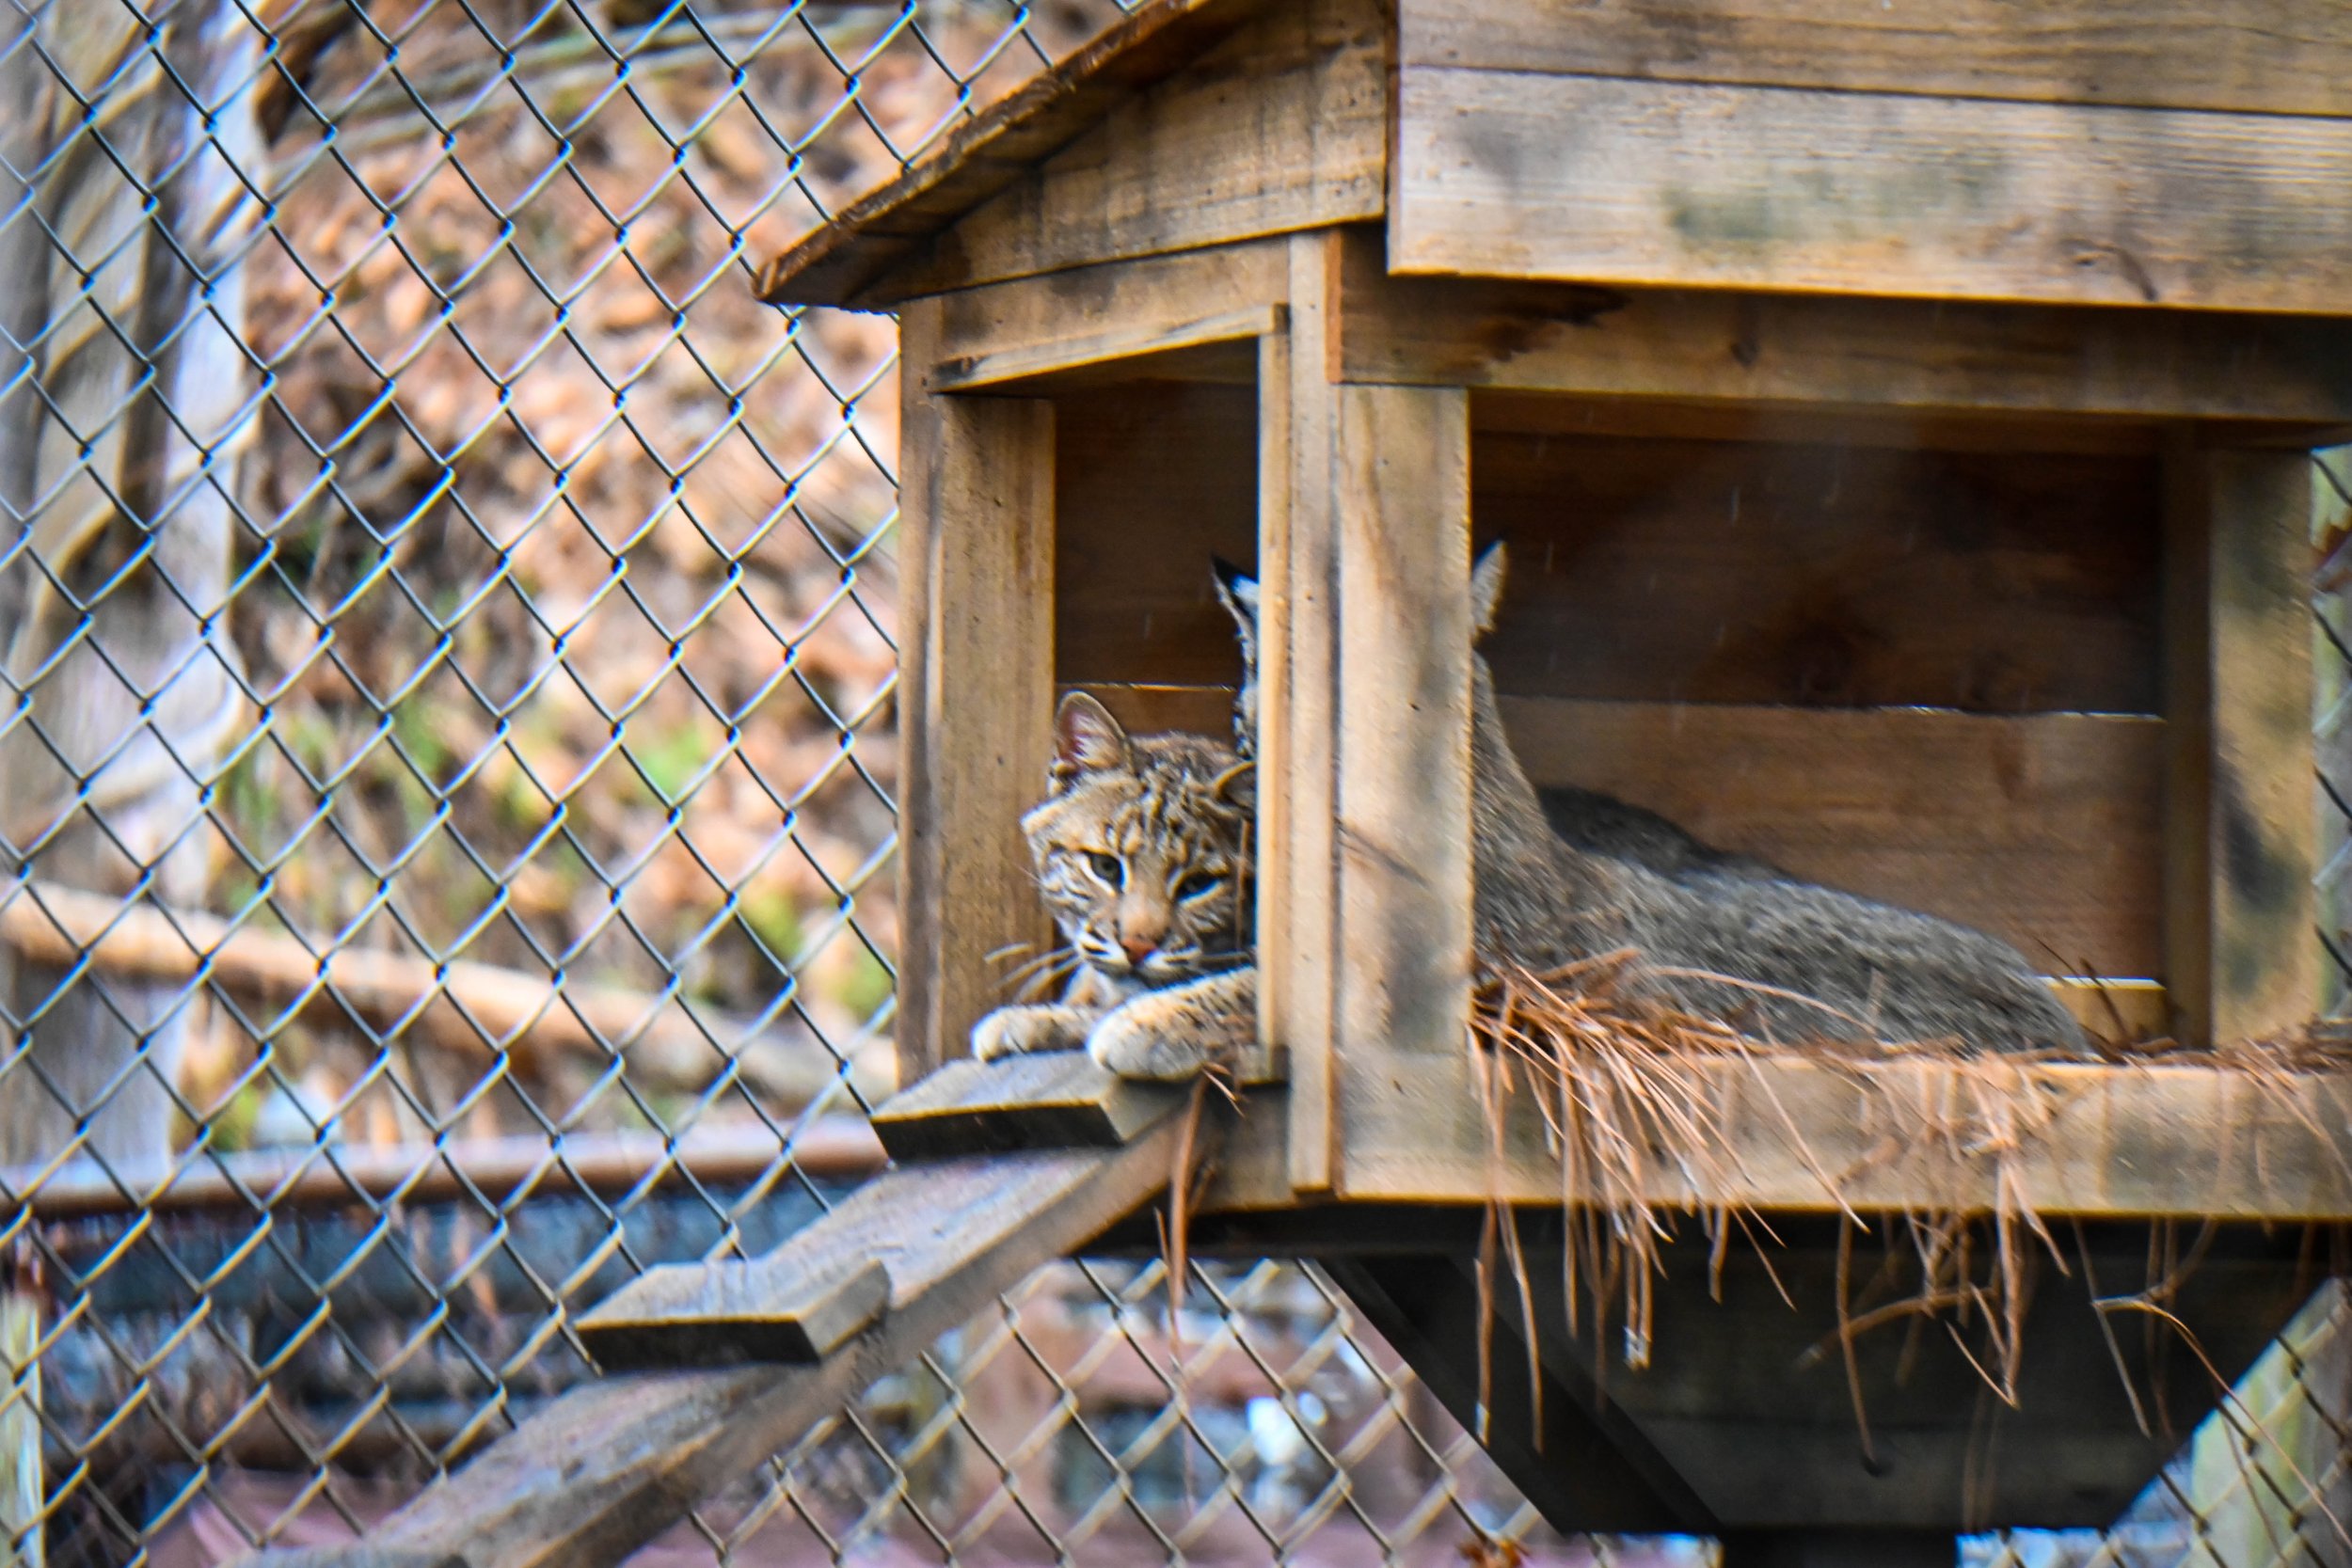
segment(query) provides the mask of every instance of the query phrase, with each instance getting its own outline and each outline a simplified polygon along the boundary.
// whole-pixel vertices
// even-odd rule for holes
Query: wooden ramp
[[[1162,1193],[1186,1147],[1189,1090],[1116,1081],[1077,1053],[953,1065],[887,1104],[874,1126],[897,1164],[775,1252],[755,1259],[653,1269],[580,1321],[580,1337],[611,1377],[565,1396],[386,1521],[366,1539],[338,1547],[262,1554],[253,1568],[582,1568],[616,1562],[977,1312],[1040,1265],[1070,1254]]]

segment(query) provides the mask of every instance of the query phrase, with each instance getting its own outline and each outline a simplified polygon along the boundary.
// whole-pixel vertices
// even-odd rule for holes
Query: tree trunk
[[[202,902],[213,843],[201,801],[245,715],[226,620],[235,516],[234,462],[254,427],[253,375],[242,341],[243,257],[260,205],[238,175],[261,176],[260,140],[248,105],[261,39],[224,0],[182,0],[152,35],[131,7],[49,7],[37,24],[53,69],[25,48],[12,57],[33,79],[12,93],[8,141],[24,151],[41,223],[11,225],[12,320],[40,388],[5,409],[0,483],[18,513],[1,589],[8,709],[0,719],[0,870],[134,901]],[[78,1138],[101,1157],[158,1152],[167,1145],[189,989],[184,983],[142,984],[19,960],[6,1008],[19,1039],[0,1074],[0,1161],[53,1159]],[[69,83],[97,99],[88,126]]]
[[[242,342],[242,261],[260,206],[240,177],[261,178],[260,137],[249,105],[263,40],[228,0],[183,0],[150,8],[63,4],[14,8],[0,25],[0,900],[27,897],[19,879],[36,877],[125,902],[201,902],[213,844],[202,803],[244,715],[226,625],[235,517],[234,464],[254,425],[254,377]],[[0,1164],[20,1166],[80,1152],[113,1159],[167,1153],[189,997],[188,984],[124,981],[72,967],[23,961],[0,948]],[[42,1562],[45,1510],[38,1416],[40,1295],[14,1276],[0,1288],[0,1537],[19,1568]]]

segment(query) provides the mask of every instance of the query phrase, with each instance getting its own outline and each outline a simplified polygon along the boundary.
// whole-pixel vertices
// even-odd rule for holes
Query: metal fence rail
[[[857,1114],[891,1084],[894,336],[882,321],[754,306],[752,266],[1117,14],[1113,0],[0,0],[0,1184],[10,1206],[0,1302],[0,1518],[21,1561],[193,1563],[356,1529],[585,1373],[571,1316],[649,1263],[771,1246],[873,1163]],[[1162,1264],[1057,1265],[644,1554],[652,1561],[1182,1560],[1697,1562],[1704,1543],[1558,1540],[1311,1266],[1197,1264],[1173,1323]],[[2324,1310],[2291,1337],[2238,1422],[2206,1434],[2139,1518],[2106,1538],[1979,1542],[1985,1561],[2344,1562],[2317,1498],[2341,1495],[2352,1353]],[[2327,938],[2352,983],[2339,875],[2352,833],[2348,625],[2323,572],[2331,859]]]

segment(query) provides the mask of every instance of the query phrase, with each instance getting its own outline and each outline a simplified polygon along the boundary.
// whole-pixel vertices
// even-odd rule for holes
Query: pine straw
[[[1638,1370],[1650,1359],[1654,1284],[1681,1211],[1650,1198],[1671,1175],[1690,1193],[1728,1192],[1736,1156],[1724,1119],[1722,1063],[1791,1057],[1863,1066],[1928,1059],[1951,1065],[1947,1099],[1931,1105],[1875,1083],[1889,1132],[1856,1167],[1832,1172],[1813,1155],[1759,1069],[1752,1076],[1804,1159],[1843,1212],[1836,1273],[1837,1323],[1809,1358],[1842,1358],[1866,1461],[1873,1456],[1855,1345],[1861,1334],[1900,1323],[1910,1330],[1900,1367],[1907,1375],[1925,1333],[1940,1327],[1999,1401],[2016,1406],[2026,1319],[2039,1266],[2072,1276],[2069,1256],[2023,1190],[2024,1160],[2056,1120],[2052,1097],[2034,1091],[2035,1068],[2066,1058],[2050,1053],[1984,1054],[1952,1040],[1869,1044],[1760,1041],[1717,1020],[1686,1012],[1628,982],[1637,956],[1629,950],[1543,973],[1505,963],[1483,967],[1472,1024],[1497,1181],[1482,1243],[1481,1278],[1488,1320],[1506,1271],[1531,1329],[1533,1294],[1517,1228],[1501,1196],[1506,1101],[1525,1092],[1539,1109],[1559,1164],[1566,1235],[1564,1285],[1569,1335],[1590,1329],[1598,1363],[1613,1316],[1621,1314],[1625,1362]],[[2096,1039],[2092,1060],[2217,1066],[2284,1091],[2293,1074],[2352,1069],[2352,1032],[2338,1024],[2219,1050],[2187,1050],[2166,1040]],[[2178,1333],[2232,1402],[2227,1385],[2168,1304],[2214,1236],[2210,1223],[2183,1251],[2176,1225],[2154,1228],[2145,1288],[2124,1296],[2102,1296],[2077,1226],[2074,1251],[2143,1433],[2150,1430],[2149,1409],[2126,1370],[2110,1319],[2132,1313]],[[1991,1206],[1936,1205],[1866,1219],[1842,1196],[1853,1177],[1899,1165],[1947,1172],[1991,1169]],[[1723,1262],[1735,1231],[1771,1272],[1771,1228],[1754,1210],[1720,1203],[1696,1209],[1719,1300]],[[1890,1227],[1885,1261],[1864,1282],[1853,1279],[1853,1238],[1875,1221]],[[1480,1335],[1482,1403],[1491,1377],[1491,1326]],[[1919,1282],[1909,1295],[1894,1294],[1907,1256]],[[1538,1372],[1529,1332],[1531,1384]]]

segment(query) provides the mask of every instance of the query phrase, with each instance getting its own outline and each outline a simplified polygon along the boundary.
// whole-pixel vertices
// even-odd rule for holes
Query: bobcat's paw
[[[1184,1081],[1219,1062],[1221,1054],[1214,1043],[1200,1038],[1197,1020],[1185,1009],[1168,1005],[1162,993],[1147,993],[1111,1011],[1095,1025],[1085,1043],[1091,1058],[1108,1071],[1124,1078],[1157,1081]]]
[[[1056,1006],[1009,1006],[987,1014],[973,1028],[971,1041],[974,1053],[980,1060],[993,1061],[1009,1055],[1080,1048],[1086,1041],[1082,1033],[1073,1027],[1066,1010]]]

